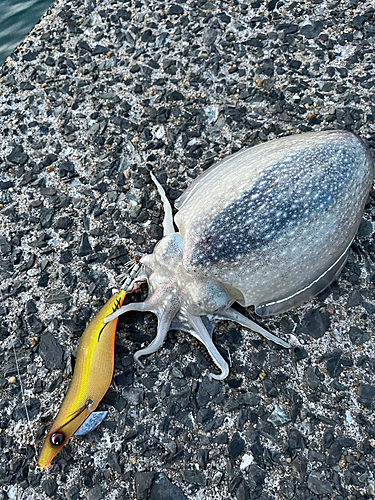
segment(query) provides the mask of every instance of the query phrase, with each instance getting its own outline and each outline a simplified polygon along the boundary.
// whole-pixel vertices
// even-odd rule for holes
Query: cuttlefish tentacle
[[[150,311],[148,300],[144,302],[137,302],[131,303],[121,307],[117,310],[108,316],[104,319],[104,323],[107,323],[111,321],[121,315],[127,312],[134,311],[139,311],[143,312]]]
[[[229,368],[227,363],[218,351],[211,338],[200,317],[191,315],[187,313],[186,318],[191,326],[191,334],[201,342],[206,348],[209,354],[216,366],[220,369],[221,373],[217,374],[210,373],[209,377],[219,380],[223,380],[228,376],[229,372]]]
[[[139,303],[131,303],[124,306],[119,309],[105,319],[105,322],[109,322],[126,312],[133,311],[152,312],[158,317],[158,326],[156,336],[148,346],[136,352],[134,356],[135,361],[142,367],[144,366],[140,361],[140,357],[156,352],[163,345],[171,323],[178,310],[180,305],[177,301],[172,299],[167,303],[160,293],[160,290],[158,290],[148,298],[145,302]]]
[[[230,320],[254,331],[260,334],[267,339],[273,342],[286,348],[291,348],[290,344],[289,344],[278,337],[272,334],[248,318],[232,308],[228,308],[214,315],[215,319],[220,320]]]
[[[163,236],[175,233],[172,208],[166,196],[165,191],[152,172],[150,172],[151,177],[158,190],[160,196],[162,201],[164,210],[163,229]]]
[[[134,359],[142,368],[144,364],[140,362],[140,357],[151,354],[155,352],[162,347],[166,337],[172,320],[175,313],[174,311],[167,310],[161,317],[157,313],[158,319],[158,324],[156,337],[152,341],[148,346],[144,348],[139,350],[134,354]]]

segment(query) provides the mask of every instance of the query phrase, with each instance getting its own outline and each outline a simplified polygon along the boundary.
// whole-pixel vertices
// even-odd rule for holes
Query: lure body
[[[244,306],[254,305],[256,314],[263,316],[277,314],[299,305],[324,289],[336,278],[346,261],[348,250],[358,228],[374,175],[374,163],[369,151],[359,138],[347,131],[327,131],[286,137],[240,151],[213,166],[196,179],[176,203],[177,213],[175,220],[180,232],[174,230],[171,208],[162,188],[154,177],[165,208],[164,236],[155,247],[153,254],[144,256],[141,260],[143,267],[138,281],[147,281],[149,288],[148,298],[144,303],[129,304],[107,318],[111,320],[124,312],[132,310],[155,312],[159,320],[157,335],[150,345],[135,354],[135,358],[154,352],[161,346],[169,329],[179,329],[190,333],[203,343],[221,372],[213,378],[224,379],[229,371],[228,366],[215,347],[205,325],[210,320],[229,319],[260,333],[285,347],[290,346],[230,307],[235,300]]]
[[[107,391],[112,379],[114,366],[114,345],[117,320],[104,324],[103,319],[121,306],[126,294],[123,289],[114,294],[94,317],[86,328],[80,340],[73,377],[67,393],[56,418],[46,438],[38,460],[38,467],[45,470],[57,454],[70,438],[95,409]]]

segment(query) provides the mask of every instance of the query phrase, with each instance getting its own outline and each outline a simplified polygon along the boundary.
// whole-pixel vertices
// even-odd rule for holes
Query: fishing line
[[[16,339],[12,340],[12,345],[15,361],[17,374],[20,386],[21,392],[22,400],[24,407],[29,429],[32,437],[32,441],[30,444],[34,446],[36,451],[35,438],[33,432],[29,413],[26,402],[26,397],[21,377],[18,359],[15,347],[15,343]],[[1,301],[6,313],[6,308],[4,296],[2,291],[0,288]],[[9,318],[6,319],[10,331],[12,331],[11,324]]]

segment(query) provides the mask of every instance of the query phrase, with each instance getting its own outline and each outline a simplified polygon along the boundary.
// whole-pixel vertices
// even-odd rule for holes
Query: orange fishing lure
[[[117,319],[105,324],[103,321],[105,317],[117,310],[122,304],[127,292],[121,289],[119,292],[113,295],[95,316],[85,330],[80,340],[73,377],[67,393],[56,418],[46,438],[38,460],[38,467],[42,469],[48,468],[54,458],[77,430],[95,409],[107,391],[112,379],[114,366],[114,344]]]

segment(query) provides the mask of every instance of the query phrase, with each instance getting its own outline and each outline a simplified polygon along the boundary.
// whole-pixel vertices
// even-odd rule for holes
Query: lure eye
[[[63,443],[65,439],[65,435],[63,433],[57,432],[55,433],[53,433],[50,437],[50,443],[54,446],[61,446]]]

